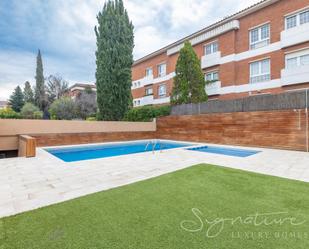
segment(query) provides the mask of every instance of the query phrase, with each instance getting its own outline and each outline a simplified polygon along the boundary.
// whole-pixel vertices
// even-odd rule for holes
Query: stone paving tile
[[[163,151],[153,154],[148,152],[115,157],[69,163],[66,163],[52,156],[42,149],[37,149],[37,157],[33,158],[13,158],[0,160],[0,217],[7,216],[72,199],[93,193],[117,187],[176,171],[196,164],[205,163],[217,165],[266,174],[309,182],[309,153],[256,148],[262,153],[246,158],[242,158],[191,151],[180,148]]]

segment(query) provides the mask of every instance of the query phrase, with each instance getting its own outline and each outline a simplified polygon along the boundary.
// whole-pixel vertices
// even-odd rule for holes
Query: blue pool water
[[[164,150],[183,147],[192,146],[192,144],[183,143],[168,141],[160,141],[154,146],[150,143],[146,149],[148,141],[139,141],[137,142],[129,142],[113,144],[91,145],[80,146],[74,147],[56,148],[52,148],[46,149],[46,151],[60,159],[66,162],[70,162],[101,158],[117,156],[137,153],[141,153],[147,151],[152,151],[153,146],[155,151],[160,150]]]
[[[251,156],[260,152],[261,151],[249,150],[240,149],[232,148],[219,147],[211,146],[202,146],[200,147],[190,148],[187,150],[191,150],[195,151],[212,153],[238,157],[246,157]]]

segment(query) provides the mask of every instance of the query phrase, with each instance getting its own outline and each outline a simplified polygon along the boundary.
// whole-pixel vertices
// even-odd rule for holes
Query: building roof
[[[211,30],[228,22],[243,17],[252,13],[268,6],[276,2],[281,1],[279,0],[263,0],[251,6],[233,14],[226,17],[221,20],[206,27],[192,34],[181,39],[162,48],[156,51],[136,60],[135,60],[133,65],[139,64],[140,63],[155,56],[159,55],[165,52],[169,49],[176,46],[181,44],[188,40],[189,40],[201,34]]]
[[[93,89],[97,88],[96,87],[96,85],[94,84],[77,83],[73,85],[68,89],[71,90],[74,88],[82,88],[91,87]]]

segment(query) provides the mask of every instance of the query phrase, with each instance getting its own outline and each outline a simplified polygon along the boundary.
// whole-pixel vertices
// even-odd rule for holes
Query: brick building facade
[[[210,99],[230,99],[259,94],[271,94],[307,88],[309,87],[309,0],[265,0],[224,19],[168,46],[135,61],[132,70],[132,91],[134,107],[151,104],[162,104],[169,103],[175,74],[175,68],[179,52],[185,41],[190,41],[201,61],[201,67],[205,75],[205,79],[215,81],[205,87]]]

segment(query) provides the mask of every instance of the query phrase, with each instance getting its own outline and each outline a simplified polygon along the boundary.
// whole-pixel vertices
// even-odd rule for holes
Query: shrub
[[[50,114],[52,119],[63,120],[71,120],[75,118],[76,118],[76,106],[74,101],[69,97],[63,97],[59,99],[54,101],[51,105],[49,109]]]
[[[95,117],[90,117],[86,118],[86,121],[97,121],[97,118]]]
[[[134,108],[128,111],[125,116],[124,120],[127,121],[138,121],[145,122],[150,121],[154,118],[162,116],[168,116],[170,113],[170,106],[162,106],[158,107],[150,106],[142,106],[144,107],[140,107]]]
[[[39,108],[31,103],[27,103],[22,107],[21,112],[21,116],[26,119],[42,119],[43,115],[43,114],[39,109]]]
[[[19,119],[21,118],[20,114],[16,112],[11,108],[4,108],[6,109],[1,109],[0,112],[0,118],[5,119]]]
[[[43,112],[41,111],[37,111],[33,113],[33,119],[42,119],[43,117]]]

